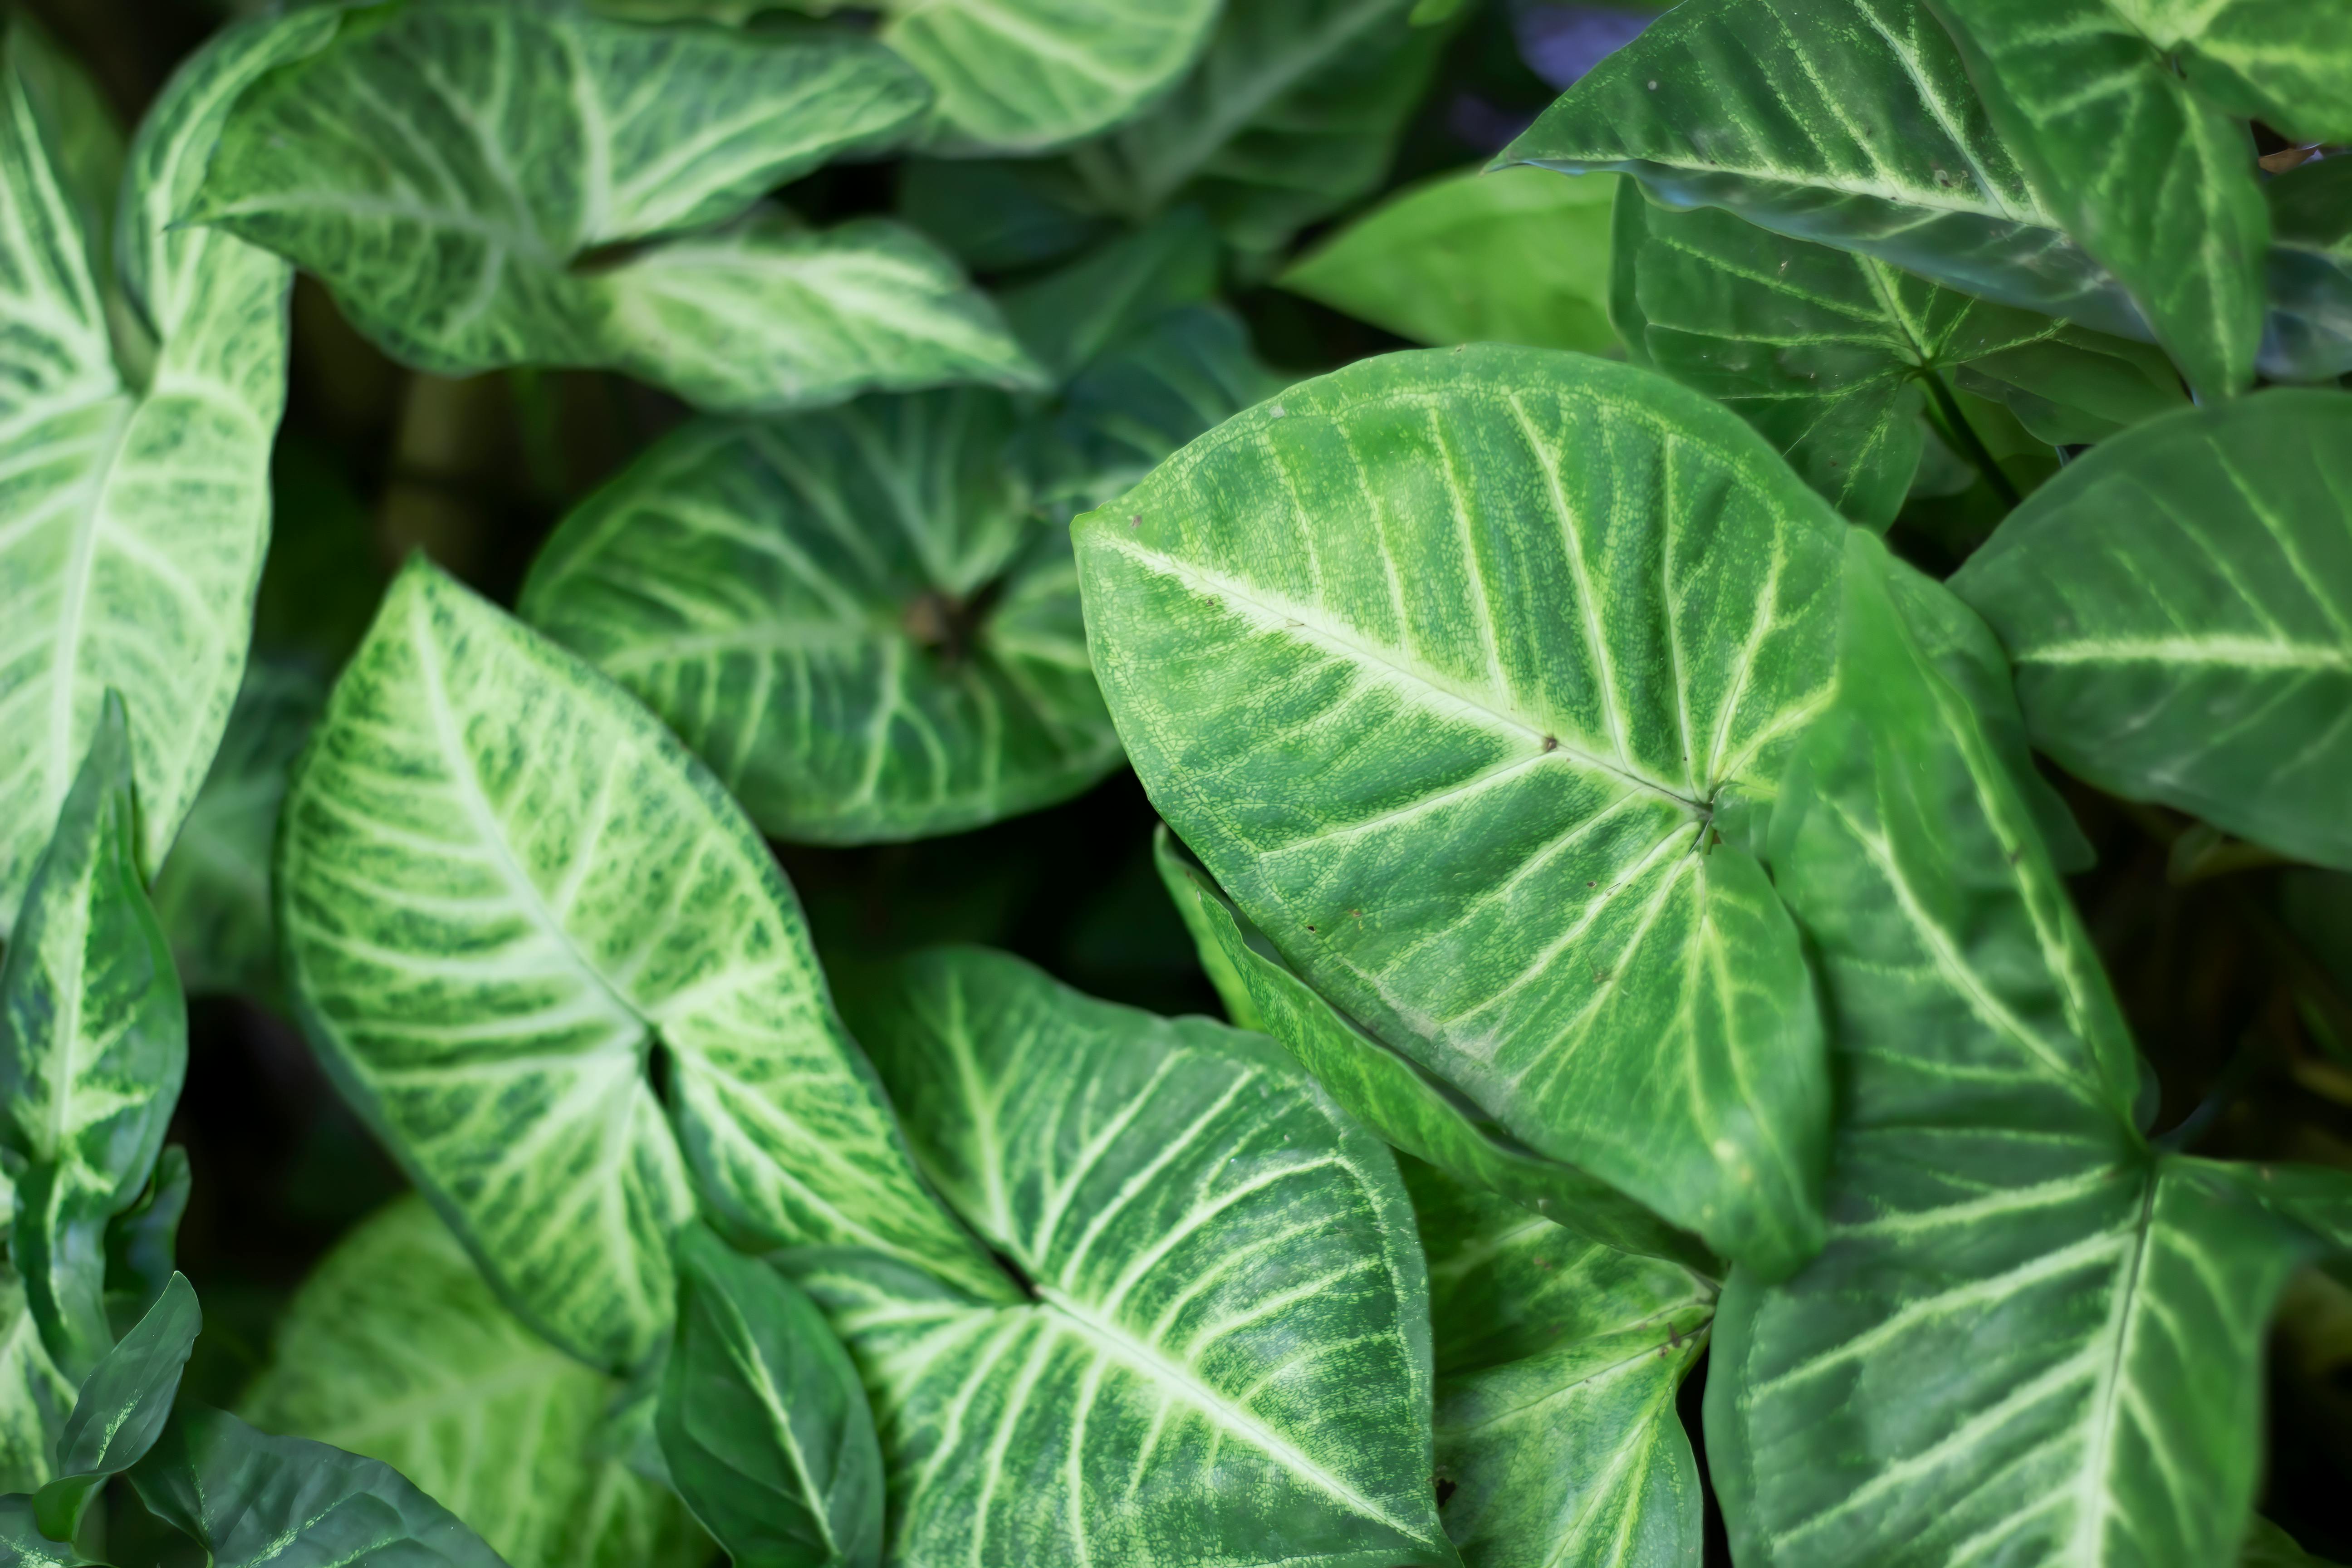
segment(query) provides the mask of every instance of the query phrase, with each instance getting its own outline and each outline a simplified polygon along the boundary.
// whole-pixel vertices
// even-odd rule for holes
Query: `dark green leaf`
[[[971,268],[989,272],[1057,260],[1106,235],[1110,220],[1080,209],[1083,194],[1054,162],[912,159],[900,166],[897,209],[902,219],[939,242]]]
[[[2304,1552],[2293,1537],[2267,1520],[2258,1517],[2251,1521],[2252,1526],[2238,1562],[2238,1568],[2335,1568]]]
[[[2112,0],[2115,9],[2160,51],[2178,61],[2178,68],[2196,91],[2239,118],[2261,120],[2280,132],[2305,142],[2352,142],[2352,29],[2341,6],[2289,0]]]
[[[74,1540],[89,1503],[107,1479],[131,1468],[153,1447],[171,1413],[184,1367],[203,1323],[195,1293],[184,1276],[174,1272],[158,1301],[97,1364],[84,1384],[58,1442],[57,1476],[36,1493],[33,1506],[41,1529],[55,1542]]]
[[[36,1519],[32,1498],[22,1495],[0,1495],[0,1555],[14,1568],[105,1568],[95,1560],[84,1556],[71,1546],[52,1541],[43,1534]]]
[[[1204,300],[1217,288],[1219,254],[1215,235],[1198,210],[1188,206],[1171,214],[1148,227],[1111,240],[1042,279],[1006,292],[1003,303],[1007,321],[1039,361],[1065,381],[1093,362],[1106,350],[1171,310]]]
[[[868,1568],[881,1560],[883,1514],[882,1467],[871,1412],[849,1358],[814,1301],[770,1266],[733,1252],[706,1229],[695,1226],[680,1239],[678,1329],[661,1383],[656,1427],[673,1484],[740,1568]]]
[[[2273,301],[2260,363],[2263,374],[2280,380],[2325,381],[2352,372],[2352,157],[2337,156],[2306,163],[2270,181],[2265,193],[2271,205],[2273,244],[2269,265],[2269,284]]]
[[[2177,805],[2237,835],[2320,863],[2352,868],[2352,822],[2343,810],[2342,781],[2352,767],[2352,398],[2318,391],[2273,390],[2228,407],[2182,411],[2100,445],[2034,495],[1952,581],[1954,589],[1986,616],[2017,664],[2018,690],[2035,745],[2108,793]]]
[[[2067,323],[2043,338],[1979,356],[1958,367],[1955,380],[1959,388],[2004,403],[2036,438],[2053,446],[2085,445],[2106,439],[2129,426],[2182,407],[2189,400],[2175,368],[2159,349]]]
[[[1249,966],[1243,957],[1231,951],[1221,931],[1228,914],[1237,931],[1242,919],[1195,861],[1162,824],[1155,827],[1153,838],[1154,867],[1192,942],[1202,968],[1218,994],[1229,1019],[1238,1028],[1262,1033],[1271,1033],[1250,988],[1245,971]],[[1381,1129],[1359,1112],[1350,1111],[1376,1131]],[[1314,1073],[1312,1062],[1302,1062]]]
[[[110,1222],[106,1237],[108,1292],[110,1321],[118,1325],[142,1318],[157,1303],[176,1274],[175,1262],[178,1229],[192,1192],[192,1172],[184,1147],[175,1143],[163,1148],[145,1194]]]

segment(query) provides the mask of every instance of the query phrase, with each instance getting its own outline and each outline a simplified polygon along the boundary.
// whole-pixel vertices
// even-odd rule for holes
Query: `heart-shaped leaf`
[[[1729,1257],[1784,1274],[1818,1245],[1815,1201],[1827,1107],[1818,1017],[1793,928],[1742,839],[1773,793],[1787,747],[1832,689],[1841,525],[1737,416],[1655,374],[1579,355],[1483,346],[1364,361],[1234,418],[1076,527],[1095,666],[1131,758],[1161,814],[1302,977],[1351,1017],[1456,1086],[1529,1147],[1602,1178]]]
[[[636,1363],[667,1330],[674,1303],[668,1237],[695,1207],[689,1164],[706,1200],[733,1227],[764,1241],[866,1245],[992,1290],[997,1274],[920,1185],[872,1079],[835,1018],[794,897],[763,843],[705,768],[625,692],[420,561],[404,572],[334,691],[286,800],[276,877],[288,982],[324,1060],[518,1311],[562,1347],[613,1368]],[[653,1049],[666,1052],[673,1131],[646,1071]]]
[[[853,1016],[905,1111],[911,1140],[950,1202],[1033,1283],[1025,1304],[983,1308],[886,1260],[831,1255],[797,1266],[857,1354],[874,1394],[890,1479],[893,1552],[904,1562],[957,1561],[985,1568],[1044,1563],[1444,1564],[1454,1560],[1437,1522],[1430,1483],[1429,1358],[1423,1264],[1393,1162],[1269,1041],[1197,1018],[1166,1020],[1080,996],[1013,958],[971,949],[923,953],[852,992]]]

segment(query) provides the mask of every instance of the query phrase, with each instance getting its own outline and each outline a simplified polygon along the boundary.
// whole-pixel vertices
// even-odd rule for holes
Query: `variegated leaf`
[[[2158,49],[2179,60],[2179,69],[2197,92],[2241,118],[2262,121],[2286,135],[2306,142],[2352,142],[2352,31],[2340,6],[2295,5],[2290,0],[2109,0],[2113,7]]]
[[[763,843],[705,768],[622,690],[420,561],[404,571],[341,680],[288,794],[276,871],[288,984],[328,1067],[455,1227],[509,1304],[559,1344],[601,1365],[625,1367],[651,1350],[672,1316],[669,1237],[695,1205],[689,1166],[705,1201],[738,1230],[768,1242],[865,1245],[991,1290],[997,1274],[916,1178],[878,1089],[835,1017],[794,897]],[[646,1078],[653,1050],[667,1053],[670,1117]]]
[[[22,1279],[11,1265],[0,1259],[0,1492],[12,1496],[34,1492],[55,1475],[55,1446],[77,1395],[78,1383],[58,1369],[47,1349],[28,1305]],[[30,1523],[28,1498],[25,1515]]]

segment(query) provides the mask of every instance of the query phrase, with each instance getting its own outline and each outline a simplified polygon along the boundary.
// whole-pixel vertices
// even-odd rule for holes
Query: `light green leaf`
[[[105,1237],[108,1219],[132,1205],[147,1185],[186,1069],[185,1009],[163,931],[143,892],[136,859],[131,746],[120,698],[110,696],[92,742],[32,878],[16,929],[0,963],[0,1145],[22,1161],[9,1248],[49,1354],[68,1376],[83,1378],[114,1343],[104,1301]]]
[[[1003,302],[1011,327],[1058,379],[1066,380],[1097,359],[1105,351],[1171,310],[1207,300],[1217,288],[1220,258],[1216,237],[1198,209],[1185,206],[1144,228],[1115,237],[1043,278],[1006,292]]]
[[[1001,393],[966,389],[863,401],[843,410],[762,423],[701,421],[668,437],[567,520],[543,551],[521,595],[521,616],[628,687],[677,731],[767,833],[788,839],[852,843],[956,832],[1057,802],[1097,782],[1122,755],[1088,668],[1073,566],[1059,529],[1038,517],[1026,485],[1008,459],[1016,410]]]
[[[2352,31],[2340,6],[2269,0],[2111,0],[2115,9],[2161,52],[2178,61],[2177,68],[2195,91],[2239,118],[2260,120],[2285,135],[2305,142],[2352,142]]]
[[[1387,1152],[1344,1116],[1271,1042],[1198,1018],[1166,1020],[1079,996],[1014,959],[971,949],[920,954],[853,994],[859,1028],[902,1106],[919,1155],[950,1201],[1033,1284],[1029,1301],[990,1310],[950,1295],[896,1265],[837,1256],[803,1260],[804,1278],[850,1343],[873,1391],[891,1484],[893,1552],[898,1561],[1013,1564],[1272,1564],[1307,1561],[1352,1568],[1452,1563],[1430,1489],[1430,1371],[1423,1268],[1406,1198]]]
[[[1792,237],[1858,251],[1976,296],[2135,336],[2147,331],[2127,296],[2073,238],[1993,129],[1948,35],[1920,0],[1694,0],[1673,10],[1591,69],[1501,156],[1568,172],[1614,170],[1633,174],[1660,201],[1676,207],[1714,205]]]
[[[1231,244],[1255,254],[1276,251],[1299,229],[1377,188],[1444,47],[1448,28],[1411,26],[1407,19],[1415,0],[1255,0],[1225,6],[1203,58],[1161,104],[1071,154],[1074,166],[1102,206],[1138,220],[1184,198],[1199,201]]]
[[[97,1363],[85,1382],[58,1441],[57,1477],[39,1489],[33,1500],[39,1528],[54,1542],[70,1542],[78,1536],[86,1509],[108,1479],[130,1468],[153,1446],[170,1415],[184,1367],[203,1322],[193,1287],[175,1271],[159,1300]]]
[[[501,1306],[457,1240],[420,1197],[402,1197],[361,1224],[312,1271],[277,1325],[271,1361],[242,1398],[240,1415],[264,1430],[317,1440],[389,1465],[456,1513],[516,1568],[704,1568],[709,1547],[673,1497],[633,1474],[601,1442],[596,1428],[622,1386],[551,1347]]]
[[[1284,1044],[1328,1094],[1367,1129],[1457,1182],[1496,1194],[1576,1234],[1616,1247],[1720,1268],[1700,1244],[1584,1172],[1529,1151],[1451,1086],[1349,1020],[1299,978],[1189,857],[1180,858],[1163,826],[1155,846],[1159,868],[1207,966],[1240,1025],[1269,1034]],[[1235,999],[1247,1009],[1247,1022],[1234,1006]]]
[[[110,232],[127,152],[125,138],[102,91],[79,63],[64,51],[31,15],[19,11],[7,20],[7,61],[44,144],[35,155],[46,161],[65,201],[70,206],[87,254],[86,271],[103,291],[113,279]]]
[[[523,363],[622,368],[711,406],[746,410],[836,400],[863,385],[1032,374],[985,305],[928,244],[872,219],[818,236],[759,220],[712,235],[690,232],[743,216],[762,193],[841,153],[876,147],[915,121],[929,98],[919,76],[878,44],[845,34],[767,37],[705,27],[647,28],[552,8],[446,3],[347,17],[332,45],[248,93],[230,117],[189,221],[215,225],[278,251],[324,279],[354,324],[404,363],[447,375]]]
[[[79,1387],[51,1360],[26,1300],[23,1281],[13,1267],[0,1260],[0,1494],[32,1493],[55,1475],[55,1446],[75,1401]],[[24,1521],[26,1530],[37,1536],[27,1499]]]
[[[2269,285],[2273,301],[2259,367],[2264,375],[2281,381],[2326,381],[2352,372],[2352,159],[2341,155],[2306,163],[2268,182],[2265,194],[2271,206],[2273,244],[2269,263]]]
[[[995,1272],[920,1186],[871,1078],[835,1019],[794,897],[762,842],[706,769],[623,691],[418,560],[403,574],[337,686],[286,800],[275,878],[288,984],[323,1060],[520,1315],[566,1349],[611,1368],[638,1362],[667,1329],[673,1305],[668,1238],[694,1208],[689,1166],[705,1202],[733,1228],[767,1242],[862,1244],[989,1289]],[[646,1074],[652,1050],[666,1052],[672,1129]]]
[[[268,998],[278,992],[277,942],[271,911],[269,870],[277,823],[289,773],[325,701],[321,681],[300,666],[256,661],[249,665],[219,751],[155,880],[152,896],[157,914],[169,936],[183,984],[191,994],[236,993]]]
[[[2274,389],[2234,406],[2179,412],[2096,447],[2021,507],[1953,580],[1953,589],[1986,616],[2016,661],[2019,694],[2035,746],[2111,794],[2177,805],[2229,831],[2305,859],[2352,869],[2352,823],[2345,818],[2342,783],[2352,764],[2352,401],[2336,393]]]
[[[78,243],[72,194],[48,159],[20,75],[10,69],[0,95],[0,187],[17,220],[0,239],[0,722],[13,741],[0,754],[0,938],[14,921],[34,860],[94,732],[107,689],[120,689],[129,709],[142,805],[137,861],[142,872],[160,862],[203,779],[236,690],[268,522],[268,457],[284,398],[288,268],[229,235],[173,227],[230,100],[259,74],[316,46],[333,26],[327,13],[229,26],[179,68],[131,147],[116,223],[117,275],[94,276]],[[110,293],[155,346],[141,379],[117,366],[107,321]]]
[[[1974,1559],[2187,1566],[2225,1561],[2243,1528],[2255,1464],[2259,1360],[2270,1302],[2306,1247],[2201,1162],[2150,1156],[2127,1121],[2136,1077],[2131,1041],[2010,774],[1962,694],[1938,676],[1906,629],[1884,578],[1884,549],[1855,536],[1840,697],[1810,734],[1771,823],[1774,870],[1821,958],[1843,1085],[1826,1251],[1794,1279],[1771,1289],[1735,1273],[1717,1318],[1707,1397],[1708,1458],[1739,1560],[1754,1565],[1936,1564]]]
[[[871,1413],[850,1359],[815,1304],[769,1265],[734,1253],[705,1228],[694,1226],[680,1237],[680,1326],[663,1374],[656,1425],[671,1480],[740,1568],[821,1568],[831,1563],[871,1568],[881,1561],[883,1512],[882,1465]]]
[[[1986,113],[2067,233],[2122,283],[2191,384],[2209,398],[2240,391],[2252,380],[2263,331],[2269,215],[2255,176],[2252,142],[2246,126],[2197,96],[2163,54],[2105,0],[1931,0],[1966,58]]]
[[[1832,689],[1840,526],[1832,514],[1738,417],[1658,375],[1546,350],[1475,347],[1366,360],[1227,422],[1076,528],[1095,667],[1132,760],[1161,814],[1307,984],[1377,1036],[1452,1082],[1529,1147],[1603,1179],[1730,1257],[1784,1274],[1818,1245],[1816,1199],[1827,1098],[1817,1015],[1794,931],[1748,852],[1712,832],[1717,816],[1769,804],[1791,739]]]
[[[1532,169],[1483,173],[1473,169],[1432,177],[1391,197],[1291,266],[1278,279],[1280,286],[1416,342],[1434,345],[1488,341],[1608,353],[1618,345],[1607,316],[1612,202],[1619,181],[1610,177],[1561,181]]]

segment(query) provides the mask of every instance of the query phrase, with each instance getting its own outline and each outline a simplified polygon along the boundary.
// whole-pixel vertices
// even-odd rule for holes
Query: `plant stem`
[[[1935,405],[1945,434],[1979,471],[2006,508],[2015,508],[2022,499],[1968,420],[1954,394],[1939,373],[1931,368],[1921,373]]]

